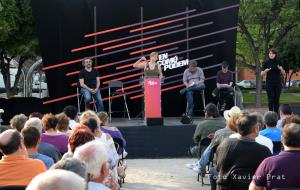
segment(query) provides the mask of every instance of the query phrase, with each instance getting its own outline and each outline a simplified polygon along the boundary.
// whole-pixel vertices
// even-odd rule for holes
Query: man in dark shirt
[[[299,174],[300,166],[298,163],[300,159],[300,125],[298,124],[292,123],[287,125],[283,129],[282,138],[282,142],[284,147],[284,151],[280,152],[279,155],[274,156],[267,158],[261,163],[257,169],[249,188],[249,190],[262,190],[265,188],[269,190],[276,188],[300,188],[300,172]]]
[[[216,101],[220,101],[221,106],[220,110],[223,111],[226,109],[226,105],[230,100],[230,98],[232,98],[234,94],[233,87],[232,89],[233,81],[233,73],[227,69],[229,65],[227,61],[223,61],[221,64],[222,66],[222,70],[218,71],[217,74],[216,83],[217,81],[217,88],[212,92],[212,96],[217,99],[216,100]],[[230,109],[231,106],[227,107]],[[219,97],[223,97],[221,98],[219,100]]]
[[[89,109],[90,105],[91,97],[93,96],[96,102],[98,112],[104,111],[104,108],[101,96],[99,89],[100,85],[100,80],[99,73],[96,69],[92,67],[92,60],[89,58],[84,58],[82,62],[84,69],[81,70],[79,74],[79,81],[81,88],[80,92],[84,97],[84,98],[86,109]]]
[[[239,168],[246,168],[249,170],[249,174],[246,176],[252,176],[260,163],[266,158],[272,155],[268,148],[255,142],[255,138],[259,135],[259,129],[257,124],[257,120],[256,116],[245,114],[238,119],[237,126],[237,130],[241,137],[235,138],[230,138],[225,140],[221,143],[217,149],[217,166],[218,176],[217,183],[220,190],[229,189],[229,184],[230,174],[232,170]]]

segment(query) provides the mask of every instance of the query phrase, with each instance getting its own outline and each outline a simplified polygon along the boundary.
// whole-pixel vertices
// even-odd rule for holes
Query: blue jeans
[[[80,93],[84,96],[85,108],[88,109],[90,108],[90,102],[92,98],[93,95],[93,99],[94,98],[96,102],[97,110],[99,112],[104,111],[104,108],[101,96],[99,89],[96,94],[92,94],[91,92],[84,88],[81,88]]]
[[[197,84],[192,86],[185,89],[180,93],[186,93],[186,98],[188,105],[188,114],[191,115],[193,114],[194,104],[193,98],[194,92],[199,92],[203,90],[204,88],[205,90],[205,84],[203,83],[199,83],[201,84]]]

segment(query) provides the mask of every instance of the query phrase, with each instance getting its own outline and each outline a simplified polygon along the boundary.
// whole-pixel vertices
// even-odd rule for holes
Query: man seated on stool
[[[190,60],[188,69],[185,70],[183,76],[183,83],[187,87],[179,91],[182,94],[186,94],[186,98],[188,105],[188,110],[187,114],[190,115],[194,114],[193,113],[194,105],[193,100],[193,96],[194,92],[198,91],[202,91],[205,87],[204,81],[205,77],[203,71],[200,67],[197,67],[197,62],[195,61],[191,61]]]
[[[89,109],[90,107],[91,96],[93,96],[96,102],[97,110],[99,112],[104,111],[104,108],[101,96],[99,89],[100,85],[100,77],[99,73],[96,69],[92,67],[92,60],[89,58],[84,58],[82,62],[84,69],[81,70],[79,74],[79,81],[81,88],[80,92],[84,97],[85,105],[85,109]]]
[[[219,100],[220,93],[225,96],[222,96],[223,103],[220,102],[221,106],[220,111],[224,111],[226,109],[226,105],[233,96],[234,95],[234,91],[232,87],[233,83],[233,73],[227,69],[229,65],[227,61],[223,61],[221,64],[222,66],[222,70],[218,71],[216,80],[217,84],[217,88],[213,90],[212,95],[216,100],[217,101],[221,101],[221,97]]]

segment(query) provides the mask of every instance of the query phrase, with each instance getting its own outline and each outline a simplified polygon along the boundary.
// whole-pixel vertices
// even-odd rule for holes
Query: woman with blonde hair
[[[109,124],[109,117],[107,113],[108,112],[99,112],[97,114],[101,122],[101,128],[102,132],[112,135],[110,136],[113,138],[121,139],[119,140],[122,141],[122,147],[121,145],[117,151],[120,156],[123,152],[126,146],[126,141],[122,134],[117,127],[111,127]]]

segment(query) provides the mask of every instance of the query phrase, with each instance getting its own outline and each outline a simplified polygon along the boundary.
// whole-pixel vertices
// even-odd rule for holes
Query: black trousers
[[[266,90],[268,98],[268,103],[269,111],[273,111],[277,113],[278,115],[279,104],[280,96],[282,88],[281,84],[266,84]]]

